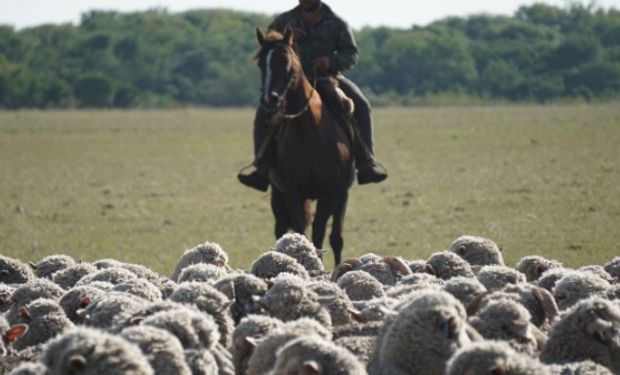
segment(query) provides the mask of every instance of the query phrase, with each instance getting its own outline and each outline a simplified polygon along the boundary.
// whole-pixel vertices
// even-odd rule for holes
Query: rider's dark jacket
[[[300,57],[304,71],[308,74],[312,73],[312,60],[321,56],[328,56],[330,61],[330,68],[329,75],[334,76],[351,67],[358,62],[358,50],[351,30],[347,23],[333,12],[327,5],[322,3],[323,10],[316,23],[312,26],[306,26],[302,14],[302,8],[298,6],[280,15],[269,25],[269,28],[283,33],[285,26],[289,25],[304,32],[296,40],[297,51]]]

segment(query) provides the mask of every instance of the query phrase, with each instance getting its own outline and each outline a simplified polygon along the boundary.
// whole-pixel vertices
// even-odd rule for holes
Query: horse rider
[[[352,67],[358,60],[358,50],[349,26],[324,3],[320,0],[299,0],[298,6],[280,15],[269,25],[269,29],[282,33],[288,25],[295,34],[296,46],[304,71],[308,77],[331,77],[337,80],[338,86],[354,103],[354,116],[357,127],[355,134],[353,147],[357,171],[358,184],[377,183],[387,179],[387,174],[378,168],[373,156],[372,122],[370,104],[358,86],[343,75],[342,71]],[[254,121],[254,150],[257,158],[254,163],[256,169],[247,175],[239,173],[238,178],[242,184],[265,192],[269,186],[268,168],[275,158],[275,142],[266,139],[268,132],[268,120],[263,106],[259,104]],[[325,88],[326,84],[321,84],[319,90],[323,96],[334,96]],[[270,142],[264,155],[258,155],[264,141]]]

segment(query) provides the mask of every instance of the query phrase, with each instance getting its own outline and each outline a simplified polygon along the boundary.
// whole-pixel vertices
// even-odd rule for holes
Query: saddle
[[[355,136],[355,127],[356,127],[354,115],[355,106],[353,100],[346,95],[343,90],[338,87],[338,82],[335,78],[328,77],[317,79],[316,88],[323,102],[336,118],[338,123],[342,126],[352,145],[354,144]]]

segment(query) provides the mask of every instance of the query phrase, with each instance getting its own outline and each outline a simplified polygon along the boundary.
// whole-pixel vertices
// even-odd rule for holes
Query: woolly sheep
[[[167,330],[179,339],[184,349],[209,350],[213,350],[220,337],[217,325],[210,316],[188,307],[180,306],[173,309],[156,313],[145,318],[140,325],[150,326]]]
[[[536,282],[536,286],[537,285],[551,292],[552,292],[555,286],[560,279],[569,273],[574,272],[574,271],[569,269],[560,267],[561,268],[553,268],[545,272],[540,276]]]
[[[233,335],[233,342],[231,350],[233,358],[233,362],[236,374],[241,375],[246,374],[248,367],[248,362],[254,350],[254,346],[251,342],[255,340],[261,340],[271,332],[283,326],[283,323],[278,319],[260,315],[250,315],[243,318],[239,324],[235,328]]]
[[[511,268],[504,266],[483,266],[476,276],[478,281],[485,286],[488,290],[499,289],[509,284],[517,284],[526,282],[526,278],[524,274]]]
[[[12,285],[1,283],[0,284],[0,314],[1,314],[9,310],[13,302],[11,300],[11,296],[15,290],[15,287]]]
[[[29,265],[22,262],[20,260],[0,255],[0,283],[11,284],[20,284],[25,283],[35,278],[34,271]]]
[[[562,364],[555,364],[548,367],[552,375],[614,375],[609,369],[594,362],[589,360],[585,361]]]
[[[449,293],[459,300],[465,307],[469,306],[475,299],[484,294],[487,290],[477,279],[464,277],[453,277],[445,282],[442,287],[443,290]]]
[[[447,365],[446,375],[466,375],[470,374],[483,375],[494,375],[498,374],[507,375],[549,375],[551,374],[548,368],[536,359],[521,353],[516,352],[504,342],[485,341],[471,344],[458,350],[450,359]]]
[[[515,350],[535,357],[546,341],[546,336],[533,324],[530,321],[531,316],[528,310],[520,304],[512,300],[506,299],[501,299],[497,300],[493,300],[477,312],[474,316],[470,318],[470,323],[485,339],[506,341]]]
[[[354,375],[362,375],[367,373],[359,361],[348,351],[318,336],[311,335],[298,338],[289,342],[278,352],[275,367],[269,374],[272,375],[305,374]]]
[[[19,365],[9,372],[8,375],[47,375],[47,368],[42,363],[38,362],[24,362]]]
[[[413,273],[407,263],[400,258],[391,256],[381,257],[373,253],[369,253],[363,255],[356,259],[349,259],[344,261],[336,267],[332,274],[332,280],[336,281],[344,274],[351,271],[364,271],[370,274],[383,285],[395,285],[402,278],[410,275]]]
[[[377,279],[365,271],[358,270],[360,271],[354,271],[348,272],[338,279],[337,285],[344,290],[351,300],[355,301],[358,300],[366,300],[383,297],[385,294],[383,286]]]
[[[542,274],[550,270],[560,268],[562,267],[562,264],[557,261],[547,259],[541,256],[533,255],[535,256],[525,256],[518,262],[516,266],[516,270],[526,275],[526,280],[529,282],[534,282],[538,280]]]
[[[315,247],[304,235],[296,233],[290,233],[284,235],[276,241],[273,251],[285,254],[293,258],[307,270],[310,275],[318,275],[324,273],[325,270],[319,254]]]
[[[565,313],[560,321],[553,326],[549,334],[549,338],[541,353],[541,361],[548,363],[561,363],[581,361],[590,359],[610,369],[615,373],[620,373],[620,308],[609,301],[595,297],[579,302]]]
[[[37,299],[20,308],[20,320],[17,324],[24,324],[28,325],[28,331],[12,344],[16,350],[23,350],[28,347],[44,343],[50,339],[66,330],[74,327],[73,323],[67,318],[62,309],[56,301],[47,299]]]
[[[470,265],[467,261],[452,252],[446,251],[440,251],[432,254],[426,262],[434,269],[436,277],[447,280],[453,277],[461,276],[468,277],[473,277],[474,274]]]
[[[150,365],[137,346],[121,338],[100,330],[89,328],[80,327],[68,331],[49,341],[41,357],[41,361],[48,369],[47,375],[56,375],[72,374],[79,375],[153,375],[153,370]]]
[[[7,320],[12,324],[19,322],[19,309],[29,303],[39,298],[46,298],[55,300],[61,297],[65,292],[57,285],[51,281],[46,279],[34,279],[22,284],[21,284],[16,288],[11,296],[13,304],[7,313]]]
[[[538,327],[546,327],[546,324],[552,324],[559,315],[559,309],[551,293],[544,289],[530,284],[523,283],[516,285],[509,285],[500,290],[510,298],[523,305],[530,312],[532,323]]]
[[[182,270],[179,276],[178,281],[179,283],[196,281],[194,282],[215,282],[222,278],[226,276],[227,273],[226,270],[221,267],[215,265],[204,263],[200,263],[198,264],[193,264],[186,267]]]
[[[496,243],[490,239],[478,236],[464,235],[453,241],[449,248],[450,251],[455,253],[464,259],[470,264],[475,266],[496,265],[504,265],[502,254]]]
[[[262,310],[253,297],[259,297],[264,295],[267,290],[267,285],[265,281],[251,274],[245,273],[232,273],[221,279],[214,285],[216,289],[225,294],[229,300],[234,301],[233,305],[230,308],[231,314],[235,323],[239,323],[240,319],[249,314],[258,313]]]
[[[97,297],[83,309],[77,313],[83,319],[83,323],[88,326],[104,329],[115,330],[121,328],[121,324],[127,320],[134,313],[147,303],[147,301],[137,297],[125,293],[117,292],[111,292],[101,296]]]
[[[582,267],[578,269],[578,272],[583,272],[590,273],[601,278],[602,279],[610,283],[610,284],[615,282],[615,278],[608,273],[602,266],[598,265],[588,265]]]
[[[34,272],[36,277],[43,278],[51,279],[53,273],[70,267],[76,264],[75,260],[71,257],[67,255],[51,255],[44,258],[37,263],[34,267]]]
[[[286,273],[293,274],[304,279],[308,279],[309,275],[305,268],[293,258],[285,254],[273,251],[268,251],[260,256],[260,257],[251,264],[250,269],[250,273],[260,278],[267,279],[276,277],[281,273]]]
[[[128,341],[138,346],[150,364],[156,375],[166,375],[170,374],[181,375],[191,375],[191,371],[186,362],[182,345],[176,337],[167,331],[158,328],[147,326],[138,326],[125,329],[121,332],[121,336]]]
[[[145,279],[141,278],[130,280],[116,285],[112,288],[111,292],[121,292],[133,295],[148,301],[154,302],[162,300],[162,293],[160,289],[149,281]]]
[[[93,265],[89,263],[79,263],[72,266],[63,269],[56,272],[52,276],[52,281],[57,284],[62,288],[66,290],[71,288],[82,278],[97,271],[97,268]]]
[[[178,282],[178,279],[182,270],[186,267],[193,264],[202,263],[212,264],[221,267],[226,267],[228,263],[228,255],[224,249],[219,244],[211,242],[205,242],[185,251],[176,264],[175,269],[171,278],[173,281]]]
[[[191,349],[184,351],[184,355],[186,359],[186,362],[190,369],[193,375],[219,375],[219,371],[217,362],[213,355],[210,351],[204,350],[197,350]]]
[[[465,309],[459,301],[447,292],[439,291],[428,291],[422,292],[398,312],[385,327],[383,333],[378,340],[375,352],[369,366],[369,374],[443,374],[446,363],[452,354],[458,349],[469,344],[471,340],[467,331],[474,333],[473,329],[467,323]]]
[[[271,333],[258,343],[248,362],[248,368],[247,375],[255,375],[264,374],[268,371],[273,368],[276,362],[278,350],[295,338],[307,335],[318,335],[327,340],[332,340],[331,331],[315,320],[308,318],[302,318],[297,320],[285,323],[282,327],[274,329]]]
[[[381,297],[368,300],[353,301],[353,305],[359,312],[358,319],[365,322],[374,321],[383,321],[388,313],[394,311],[397,305],[401,303],[398,299],[387,297]]]
[[[232,340],[232,335],[234,328],[234,323],[228,311],[231,302],[227,297],[212,286],[206,283],[196,282],[189,282],[185,283],[181,283],[168,299],[178,303],[191,304],[195,305],[199,310],[210,315],[218,325],[220,334],[220,343],[226,347],[230,347]]]
[[[554,297],[560,310],[564,310],[572,306],[581,300],[596,296],[605,297],[611,286],[608,282],[590,273],[582,272],[573,272],[566,275],[559,280],[556,285],[553,292]]]
[[[327,280],[316,280],[308,283],[308,288],[319,296],[319,301],[327,310],[330,315],[333,326],[349,324],[353,322],[352,312],[356,312],[351,301],[346,293],[336,284]]]
[[[286,273],[282,273],[273,280],[273,285],[263,297],[257,299],[257,302],[269,315],[286,322],[298,319],[302,317],[310,317],[315,319],[328,327],[332,325],[331,318],[326,309],[320,304],[318,295],[309,289],[306,285],[304,280],[294,275]]]
[[[101,269],[93,273],[87,275],[80,279],[75,285],[79,286],[91,284],[92,282],[99,281],[110,283],[114,285],[125,283],[129,281],[134,280],[138,278],[134,273],[124,268],[118,266],[114,266]]]
[[[612,276],[616,278],[616,280],[620,281],[620,255],[619,257],[615,257],[604,265],[604,270],[610,274]]]
[[[408,266],[413,273],[427,273],[435,276],[435,272],[433,268],[424,260],[411,260],[407,262]]]
[[[77,324],[83,323],[83,318],[78,313],[78,311],[87,307],[93,300],[105,295],[107,292],[91,285],[86,285],[72,288],[62,295],[58,301],[68,318],[73,322]]]

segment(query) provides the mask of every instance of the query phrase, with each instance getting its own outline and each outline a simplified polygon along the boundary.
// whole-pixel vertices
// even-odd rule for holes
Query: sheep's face
[[[436,306],[436,307],[417,311],[414,318],[421,327],[426,330],[431,332],[432,336],[441,341],[449,342],[451,345],[455,344],[459,347],[469,342],[465,329],[465,325],[464,318],[458,310],[447,306]]]
[[[595,341],[603,345],[620,350],[620,310],[610,303],[606,301],[602,300],[580,306],[577,313],[579,318],[579,325],[583,332],[594,338]]]
[[[299,285],[283,282],[276,282],[274,285],[263,297],[256,300],[258,304],[270,314],[277,312],[290,310],[289,309],[293,306],[300,304],[307,296],[307,292],[303,285]]]
[[[595,276],[578,273],[574,273],[565,276],[559,280],[554,290],[553,294],[559,309],[564,310],[574,305],[580,300],[593,296],[595,296],[608,290],[609,286],[607,282]]]

